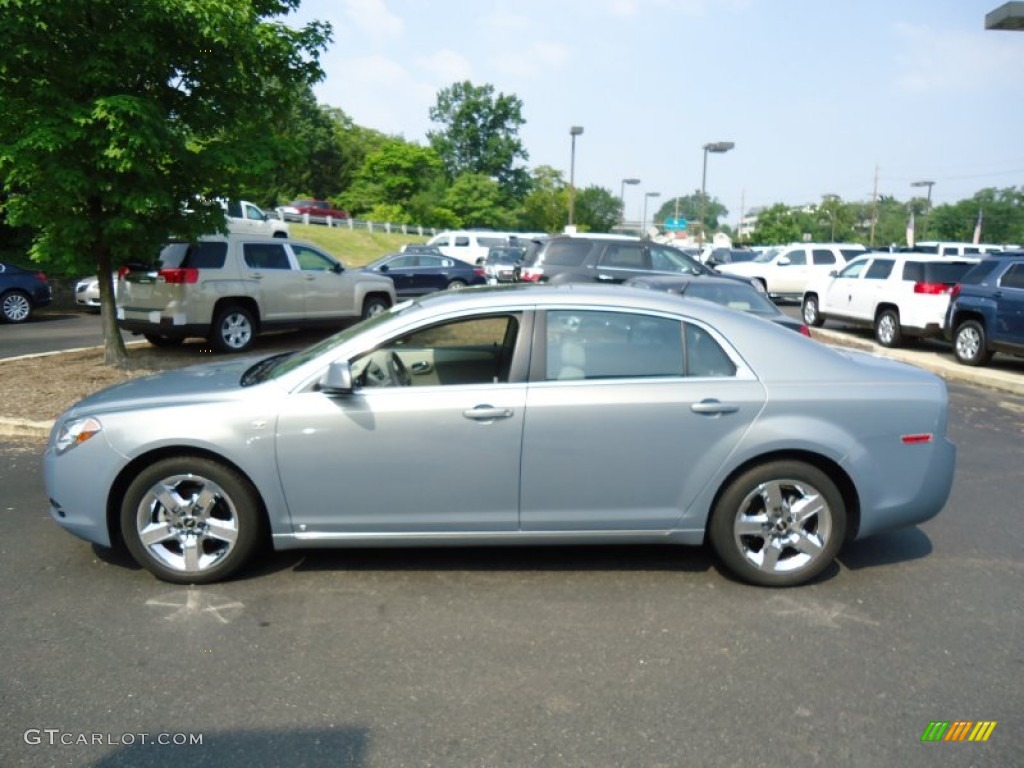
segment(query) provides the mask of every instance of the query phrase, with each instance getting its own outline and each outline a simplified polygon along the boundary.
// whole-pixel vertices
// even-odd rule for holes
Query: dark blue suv
[[[944,335],[953,345],[954,356],[961,363],[975,366],[987,364],[995,351],[1024,356],[1024,251],[1011,251],[987,256],[965,274],[953,289],[944,324]]]

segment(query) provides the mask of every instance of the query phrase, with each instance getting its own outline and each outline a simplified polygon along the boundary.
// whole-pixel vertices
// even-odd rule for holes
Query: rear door
[[[523,531],[661,531],[677,526],[684,510],[722,464],[761,409],[765,396],[762,385],[736,365],[706,328],[674,318],[597,308],[546,311],[538,320],[523,435],[521,508],[520,519]]]

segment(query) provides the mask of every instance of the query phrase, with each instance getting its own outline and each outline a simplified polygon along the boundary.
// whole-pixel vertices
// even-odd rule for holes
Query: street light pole
[[[646,192],[644,199],[643,215],[641,223],[641,237],[646,236],[647,208],[647,202],[649,198],[660,196],[660,192]]]
[[[620,204],[622,212],[620,219],[620,224],[625,224],[625,219],[624,191],[626,185],[634,185],[638,184],[642,181],[637,178],[624,178],[621,183],[620,190]]]
[[[571,156],[570,179],[568,222],[568,228],[574,227],[574,203],[575,189],[574,178],[576,137],[582,134],[584,129],[580,126],[573,126],[570,128],[571,142]]]
[[[921,229],[923,229],[922,235],[926,234],[929,221],[930,223],[931,204],[932,188],[935,183],[933,180],[922,180],[910,183],[912,187],[927,187],[927,199],[925,217],[925,226]]]
[[[724,153],[734,148],[735,146],[734,142],[714,142],[703,145],[703,163],[701,193],[701,229],[699,235],[699,246],[702,247],[704,240],[704,234],[706,227],[706,180],[707,158],[709,152],[718,153]]]

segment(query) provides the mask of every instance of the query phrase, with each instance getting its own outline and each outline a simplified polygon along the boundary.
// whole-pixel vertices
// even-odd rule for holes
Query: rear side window
[[[244,260],[247,266],[254,269],[290,270],[290,263],[283,245],[265,243],[247,243],[243,245]]]
[[[1000,280],[1000,287],[1018,289],[1024,289],[1024,262],[1014,264],[1005,272]]]
[[[921,275],[912,279],[916,282],[937,283],[952,285],[958,283],[974,265],[970,263],[956,262],[951,263],[941,262],[928,262],[919,264]]]
[[[608,245],[600,260],[601,265],[607,267],[616,267],[632,269],[643,269],[645,265],[641,245]]]
[[[837,260],[835,255],[831,250],[817,249],[812,250],[812,260],[814,265],[835,265]]]
[[[197,243],[170,243],[160,252],[159,263],[162,268],[178,268],[217,269],[223,268],[226,260],[228,242],[220,241],[204,242]]]
[[[546,380],[602,379],[617,378],[677,377],[683,375],[683,346],[680,322],[672,319],[616,312],[560,310],[547,312],[546,333]]]
[[[985,282],[999,266],[998,260],[988,260],[980,262],[976,265],[965,274],[960,281],[963,284],[967,284],[976,285]]]
[[[867,271],[864,279],[885,279],[891,274],[894,264],[893,259],[876,259],[871,265]]]
[[[542,254],[542,259],[545,264],[563,266],[579,266],[584,262],[591,248],[591,243],[586,241],[572,240],[572,241],[551,242]]]

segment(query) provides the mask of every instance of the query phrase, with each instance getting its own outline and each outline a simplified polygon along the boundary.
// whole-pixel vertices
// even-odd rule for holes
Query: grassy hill
[[[364,266],[382,255],[398,251],[403,244],[427,242],[427,237],[379,232],[371,233],[364,229],[349,230],[347,226],[328,227],[321,225],[305,225],[294,222],[290,224],[291,239],[309,242],[320,247],[339,258],[347,266]]]

